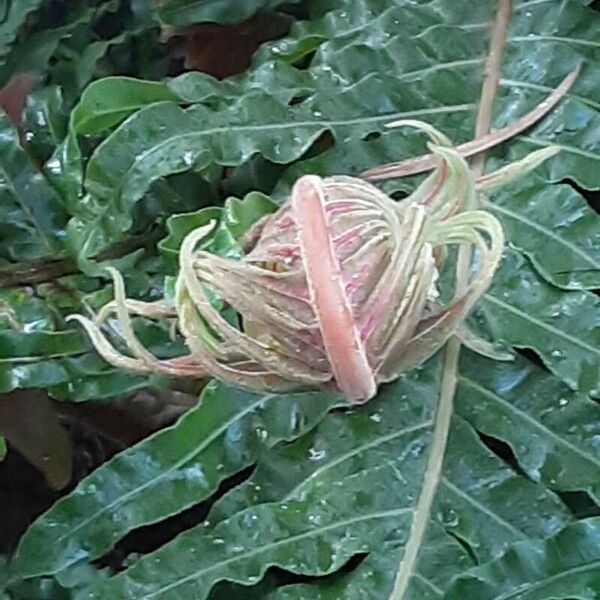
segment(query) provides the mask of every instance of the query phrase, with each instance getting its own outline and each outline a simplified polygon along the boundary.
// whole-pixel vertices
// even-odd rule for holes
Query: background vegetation
[[[176,273],[177,247],[185,232],[216,215],[221,222],[210,249],[232,256],[239,253],[236,237],[274,202],[280,202],[299,173],[357,174],[370,167],[424,152],[423,137],[404,130],[384,130],[384,123],[406,116],[428,121],[457,141],[471,140],[496,2],[460,0],[252,0],[166,0],[153,6],[142,0],[5,0],[0,11],[0,213],[0,429],[10,449],[0,468],[0,543],[8,561],[0,569],[5,598],[331,599],[387,598],[404,549],[423,478],[439,386],[439,357],[381,390],[377,398],[357,410],[328,394],[256,395],[213,382],[198,385],[116,371],[99,358],[80,329],[64,320],[69,313],[94,311],[113,296],[104,268],[112,264],[124,272],[129,297],[160,298]],[[492,125],[499,128],[531,109],[578,64],[582,71],[565,100],[535,127],[488,154],[487,169],[554,143],[563,151],[532,174],[489,198],[485,206],[501,220],[509,241],[500,270],[471,320],[487,336],[515,350],[514,362],[499,363],[462,351],[453,424],[440,483],[405,598],[464,598],[591,599],[600,597],[600,324],[600,232],[597,213],[600,184],[599,14],[583,0],[514,1]],[[140,320],[135,323],[142,341],[164,357],[178,354],[184,346],[163,327]],[[386,183],[385,189],[399,199],[416,184],[417,178]],[[30,520],[56,502],[22,534]]]

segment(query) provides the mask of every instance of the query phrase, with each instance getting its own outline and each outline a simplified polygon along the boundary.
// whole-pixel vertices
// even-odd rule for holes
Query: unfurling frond
[[[406,199],[397,203],[371,184],[357,178],[302,176],[294,185],[289,199],[247,235],[246,253],[240,261],[221,257],[198,248],[201,241],[213,231],[214,223],[191,232],[182,242],[174,305],[126,300],[122,278],[114,269],[115,299],[100,312],[96,322],[77,315],[102,357],[114,365],[140,372],[164,372],[174,376],[215,377],[248,388],[273,391],[325,387],[342,393],[351,402],[363,402],[375,395],[378,383],[390,381],[426,360],[454,335],[488,355],[496,354],[490,343],[479,340],[464,327],[465,318],[489,285],[500,260],[504,241],[500,224],[490,213],[477,209],[476,190],[499,185],[538,164],[555,151],[545,149],[476,183],[465,161],[442,134],[424,123],[409,121],[396,124],[418,127],[431,137],[430,149],[438,159],[436,170]],[[175,318],[191,354],[166,361],[156,358],[140,343],[133,330],[130,314],[153,318]],[[438,272],[450,255],[447,246],[468,246],[473,257],[469,280],[464,289],[439,291]],[[114,312],[130,356],[118,352],[103,334],[101,324]],[[218,307],[225,305],[238,313],[238,324],[225,318]]]

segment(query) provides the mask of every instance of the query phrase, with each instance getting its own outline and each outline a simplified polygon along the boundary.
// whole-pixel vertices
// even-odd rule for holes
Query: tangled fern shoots
[[[74,315],[86,330],[99,353],[111,364],[141,373],[160,372],[179,377],[213,377],[251,389],[277,392],[317,387],[340,392],[351,402],[364,402],[375,395],[378,384],[394,379],[428,359],[454,334],[479,352],[496,355],[492,346],[465,330],[465,318],[490,284],[501,257],[504,241],[502,227],[493,215],[477,208],[477,192],[502,183],[531,169],[557,151],[550,147],[475,181],[465,161],[445,136],[425,123],[404,120],[393,125],[417,127],[429,135],[431,152],[436,155],[437,167],[411,195],[398,203],[362,179],[340,176],[322,178],[310,175],[298,178],[287,201],[273,214],[260,219],[241,241],[245,255],[239,260],[221,257],[198,248],[202,240],[211,233],[215,223],[194,230],[182,242],[174,303],[162,302],[147,303],[126,298],[122,276],[112,268],[116,298],[99,312],[94,320]],[[190,354],[172,359],[160,359],[151,354],[135,336],[131,315],[155,319],[173,319],[184,338]],[[439,272],[455,253],[449,252],[451,246],[468,246],[473,257],[468,284],[461,289],[439,290]],[[129,354],[120,353],[103,332],[103,323],[115,315]],[[231,307],[238,316],[236,323],[222,314],[221,306]]]

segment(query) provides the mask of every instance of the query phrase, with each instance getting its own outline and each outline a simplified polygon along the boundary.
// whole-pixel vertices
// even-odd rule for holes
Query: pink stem
[[[565,96],[579,74],[580,66],[570,72],[551,94],[531,111],[509,125],[503,128],[457,146],[456,150],[465,158],[475,155],[499,144],[517,135],[532,125],[552,110],[557,103]],[[361,177],[369,181],[377,181],[417,174],[434,168],[438,159],[437,155],[431,153],[419,157],[379,166],[368,170],[362,173]]]
[[[344,288],[340,264],[335,253],[328,225],[321,179],[315,176],[303,176],[295,184],[292,191],[291,200],[297,225],[298,236],[311,302],[314,308],[321,332],[325,349],[338,387],[350,401],[365,401],[376,394],[376,383],[365,352]]]

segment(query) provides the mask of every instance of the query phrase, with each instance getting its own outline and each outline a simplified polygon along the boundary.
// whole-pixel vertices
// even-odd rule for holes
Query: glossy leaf
[[[0,29],[0,57],[5,56],[9,50],[11,45],[14,41],[21,27],[27,19],[28,15],[37,9],[43,0],[25,0],[22,2],[5,4],[4,8],[4,12]]]
[[[600,225],[598,216],[589,206],[585,199],[570,186],[565,184],[546,186],[542,174],[538,173],[528,177],[526,182],[521,182],[493,195],[485,205],[490,210],[501,220],[506,235],[512,246],[520,250],[531,259],[536,268],[545,279],[556,286],[569,289],[594,289],[600,286]]]
[[[0,140],[0,184],[4,190],[0,201],[4,206],[3,213],[0,217],[0,227],[4,228],[2,244],[7,257],[39,258],[39,255],[56,255],[60,250],[67,219],[67,215],[56,193],[44,177],[31,163],[20,145],[17,132],[4,114],[0,118],[0,129],[2,133]]]
[[[267,565],[275,564],[297,573],[323,575],[333,572],[357,553],[370,553],[370,566],[386,584],[381,589],[389,591],[394,572],[378,572],[382,565],[389,567],[388,556],[400,553],[410,525],[409,517],[416,501],[431,428],[431,413],[438,382],[437,360],[402,381],[386,386],[374,401],[359,409],[328,415],[317,427],[291,444],[263,454],[256,472],[248,481],[234,489],[216,504],[204,525],[192,529],[107,582],[89,590],[93,597],[204,598],[215,581],[226,579],[249,585],[259,580]],[[550,492],[512,472],[478,441],[472,430],[459,420],[455,424],[431,524],[414,580],[415,591],[424,586],[441,590],[472,561],[470,555],[454,540],[461,539],[480,561],[499,555],[512,541],[552,533],[570,520],[567,512]],[[362,566],[350,577],[341,576],[341,582],[361,577]]]
[[[144,81],[126,77],[108,77],[93,83],[87,87],[72,113],[72,127],[77,134],[97,134],[117,124],[133,112],[149,104],[165,101],[174,101],[179,98],[170,91],[166,84],[157,82]]]
[[[251,225],[261,217],[275,210],[276,206],[268,197],[258,192],[251,192],[242,200],[231,198],[226,200],[222,209],[213,207],[202,209],[194,213],[181,213],[170,217],[167,221],[168,236],[159,242],[158,246],[169,266],[176,270],[178,262],[179,248],[185,236],[194,229],[208,224],[212,219],[218,222],[216,228],[207,239],[204,245],[208,250],[221,256],[238,258],[242,253],[239,241],[242,235],[249,229]]]
[[[548,540],[521,542],[513,546],[499,559],[467,572],[456,581],[445,596],[448,600],[461,599],[467,597],[476,600],[498,600],[502,598],[521,598],[525,600],[545,600],[549,598],[591,600],[597,597],[600,586],[600,519],[596,518],[570,525]]]
[[[426,459],[425,450],[430,433],[432,405],[423,394],[423,384],[398,382],[388,387],[380,397],[381,405],[370,406],[353,414],[341,413],[323,421],[317,431],[324,433],[313,440],[314,432],[300,439],[301,458],[296,467],[302,488],[274,502],[259,503],[233,514],[215,525],[200,526],[185,533],[155,553],[143,558],[124,573],[89,591],[93,597],[117,596],[124,598],[154,597],[185,598],[195,595],[200,600],[205,597],[214,583],[226,579],[248,584],[258,581],[269,564],[276,564],[296,572],[325,573],[334,571],[357,552],[368,551],[383,543],[390,536],[403,538],[410,528],[410,515]],[[335,457],[336,453],[329,454],[331,442],[349,452],[349,461],[332,462],[332,470],[324,469],[323,477],[303,478],[302,469],[317,470]],[[375,442],[353,457],[354,437],[362,434]],[[435,368],[425,376],[430,385],[438,378]],[[368,418],[378,407],[382,409],[380,421]],[[295,471],[285,469],[292,477]],[[400,469],[403,477],[394,475]],[[387,450],[391,459],[384,459]]]
[[[67,131],[68,115],[68,107],[63,96],[62,91],[58,86],[50,86],[33,90],[29,95],[23,115],[23,129],[25,133],[26,151],[36,164],[42,164],[51,156],[54,150],[64,137]]]
[[[307,170],[324,174],[360,171],[371,165],[415,154],[423,149],[421,138],[402,131],[384,131],[383,124],[404,116],[419,116],[441,128],[455,140],[471,137],[473,115],[479,89],[482,56],[487,44],[486,27],[492,13],[484,3],[475,10],[465,12],[459,3],[446,3],[437,12],[426,4],[388,7],[381,11],[377,0],[371,0],[374,19],[361,7],[338,7],[321,20],[296,24],[288,38],[266,45],[257,58],[255,68],[234,87],[217,86],[206,77],[194,80],[198,102],[210,95],[224,102],[215,110],[199,104],[186,111],[171,105],[150,107],[133,116],[99,148],[89,165],[87,181],[94,203],[72,223],[71,235],[91,256],[131,225],[128,214],[153,178],[211,164],[239,165],[257,151],[273,162],[286,163],[298,159],[317,136],[328,130],[334,136],[334,147],[307,164]],[[556,142],[564,149],[549,164],[544,181],[570,177],[588,188],[600,185],[594,178],[597,151],[593,136],[586,136],[585,130],[597,128],[597,107],[593,97],[593,31],[586,8],[574,2],[567,2],[572,28],[561,24],[558,6],[540,2],[515,7],[494,126],[499,126],[532,108],[576,63],[583,61],[583,68],[573,90],[561,106],[525,136],[511,144],[510,156],[520,156],[534,148]],[[288,68],[288,56],[296,55],[309,40],[318,39],[319,51],[309,65],[309,81],[305,71]],[[281,89],[281,67],[286,66],[285,89],[295,89],[301,101],[289,107],[292,96],[282,96],[271,89]],[[518,66],[533,60],[539,65],[531,82]],[[539,265],[545,265],[547,252],[530,248]],[[561,56],[560,65],[547,65],[545,55]],[[400,43],[401,36],[415,36],[410,47]],[[377,131],[374,141],[362,143],[366,135]],[[566,134],[565,122],[573,133]]]
[[[521,358],[509,363],[494,362],[467,352],[463,357],[456,400],[456,410],[478,430],[489,436],[505,441],[510,445],[521,467],[533,481],[542,481],[551,488],[562,491],[586,491],[598,501],[600,497],[599,479],[600,467],[600,449],[597,442],[600,431],[600,406],[584,394],[572,391],[558,379]]]
[[[583,291],[563,292],[545,282],[535,271],[524,256],[509,250],[496,274],[492,287],[482,299],[479,308],[490,324],[494,337],[518,348],[531,348],[540,356],[549,369],[565,381],[571,388],[598,396],[600,390],[600,300],[592,293]]]
[[[164,83],[113,77],[93,84],[72,114],[69,134],[44,167],[64,207],[57,248],[70,254],[68,279],[77,301],[37,284],[12,286],[1,292],[24,330],[17,336],[7,312],[0,314],[6,359],[0,380],[9,387],[47,387],[59,398],[114,397],[124,390],[166,382],[119,372],[107,367],[61,319],[84,298],[94,308],[111,297],[105,281],[80,276],[82,266],[102,278],[102,262],[148,226],[168,231],[159,248],[165,263],[148,272],[133,260],[123,264],[130,296],[153,299],[162,292],[161,275],[175,273],[179,241],[194,227],[215,216],[221,220],[211,250],[237,257],[239,236],[269,202],[261,194],[207,209],[233,187],[242,193],[259,187],[281,201],[301,173],[357,175],[368,168],[425,152],[423,136],[384,125],[403,116],[424,118],[459,142],[472,139],[495,2],[350,0],[306,1],[285,38],[261,46],[246,73],[220,83],[201,73],[189,73]],[[582,70],[564,102],[527,132],[489,152],[488,170],[555,143],[562,152],[527,177],[490,196],[483,206],[501,219],[509,242],[501,269],[474,317],[493,340],[538,354],[546,370],[521,357],[502,365],[463,351],[454,418],[443,471],[404,600],[452,597],[497,598],[527,592],[530,598],[583,597],[599,586],[592,568],[595,521],[577,522],[555,492],[578,514],[575,498],[598,502],[599,465],[597,404],[590,397],[600,393],[600,306],[592,291],[598,287],[598,217],[585,202],[586,190],[599,189],[598,15],[579,0],[514,0],[491,128],[498,129],[535,107],[578,64]],[[211,383],[200,405],[176,424],[114,457],[29,528],[11,568],[11,592],[23,585],[56,590],[80,567],[93,573],[73,595],[103,598],[229,598],[387,600],[411,528],[410,523],[421,488],[439,385],[435,361],[388,386],[364,408],[330,412],[338,400],[321,393],[265,398]],[[129,556],[118,574],[99,573],[93,562],[132,531],[181,512],[198,502],[213,503],[206,523],[187,530],[147,556]],[[184,26],[194,21],[237,22],[262,9],[280,9],[281,3],[171,0],[163,4],[162,21]],[[29,272],[29,259],[47,255],[42,238],[9,189],[0,190],[0,209],[15,244],[0,243],[6,262],[26,261],[17,273]],[[87,50],[80,75],[74,59],[63,79],[53,69],[51,81],[85,81],[102,62],[103,73],[166,74],[152,66],[156,43],[94,62],[104,46]],[[177,355],[180,346],[167,341],[165,329],[139,322],[140,336],[167,356]],[[224,479],[256,463],[254,474],[221,497],[212,495]],[[416,180],[386,182],[385,190],[409,192]],[[283,571],[316,577],[291,586]],[[61,36],[58,48],[92,48]],[[248,176],[256,166],[271,170],[266,178]],[[531,587],[548,579],[571,587]],[[236,211],[254,197],[257,211]],[[148,64],[130,67],[137,51]],[[70,98],[77,97],[76,84],[68,84]]]
[[[153,375],[144,377],[116,370],[105,363],[93,352],[89,342],[78,328],[65,326],[63,317],[86,306],[96,309],[110,298],[111,289],[94,280],[79,275],[60,277],[59,269],[65,267],[73,269],[73,265],[57,261],[56,263],[41,263],[34,268],[20,272],[4,272],[0,277],[33,278],[40,277],[42,282],[34,287],[20,286],[0,289],[0,391],[7,392],[15,389],[46,388],[60,398],[81,401],[118,395],[150,384],[161,385],[161,379]],[[168,341],[168,333],[164,328],[138,323],[139,334],[160,353],[177,353],[177,345]],[[143,271],[128,276],[130,288],[140,295],[147,295],[150,282]],[[59,277],[55,279],[53,273],[58,273]]]
[[[559,522],[568,522],[568,518],[555,499],[542,488],[514,474],[478,441],[472,430],[460,420],[455,419],[444,466],[444,476],[440,484],[426,538],[409,592],[411,598],[438,598],[447,584],[474,556],[480,563],[499,555],[508,544],[528,536],[546,535],[560,527]],[[301,458],[312,438],[306,435],[306,443],[300,440],[274,456],[266,456],[251,479],[232,491],[217,504],[208,518],[212,523],[247,507],[271,500],[275,497],[289,497],[298,478],[318,478],[321,471],[336,469],[339,463],[358,460],[358,454],[368,451],[363,444],[338,456],[334,454],[316,467],[302,465]],[[387,544],[371,553],[355,571],[312,584],[285,587],[273,594],[273,598],[359,598],[368,593],[377,598],[386,598],[389,594],[397,561],[390,557],[398,543],[390,539]],[[383,464],[386,460],[383,443],[370,446]],[[470,550],[471,556],[455,543],[460,539]],[[553,515],[563,514],[558,522],[553,522]],[[380,413],[376,411],[367,417],[377,419]],[[347,468],[351,472],[353,467],[350,463]],[[303,490],[304,482],[298,487]]]
[[[91,23],[97,18],[108,12],[114,12],[117,6],[117,2],[108,0],[97,7],[87,6],[85,2],[73,3],[71,7],[58,17],[60,22],[44,27],[48,19],[42,10],[35,21],[12,47],[9,54],[0,68],[0,80],[7,81],[15,72],[27,72],[40,73],[49,69],[50,60],[54,57],[55,61],[59,62],[59,46],[63,43],[67,43],[70,38],[78,39],[83,31],[90,28]]]
[[[329,408],[341,403],[341,399],[317,393],[296,394],[280,397],[252,394],[213,383],[203,393],[198,407],[187,414],[174,426],[164,430],[117,456],[80,483],[75,492],[57,503],[49,512],[42,516],[23,538],[12,564],[15,573],[22,578],[55,574],[77,562],[94,559],[111,549],[118,539],[132,529],[164,518],[209,497],[223,479],[238,472],[250,464],[267,448],[283,440],[293,439],[315,424]],[[49,544],[55,549],[48,553]]]

